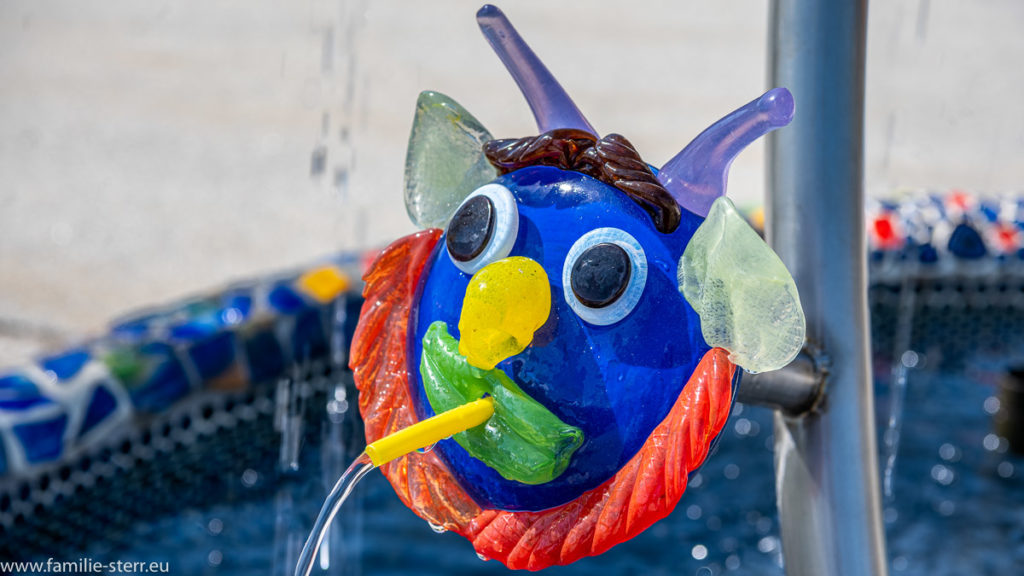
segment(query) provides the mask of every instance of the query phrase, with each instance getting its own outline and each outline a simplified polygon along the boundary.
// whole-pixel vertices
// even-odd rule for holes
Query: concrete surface
[[[112,316],[142,305],[166,301],[237,278],[295,265],[342,248],[377,245],[412,231],[400,198],[404,151],[416,95],[423,88],[443,91],[466,106],[498,137],[515,137],[537,132],[524,100],[477,30],[473,15],[479,3],[316,0],[285,2],[229,0],[169,2],[0,0],[0,366],[101,329]],[[880,195],[902,186],[1019,192],[1024,179],[1024,113],[1021,108],[1024,4],[1015,1],[891,0],[870,6],[866,187]],[[505,11],[600,131],[626,134],[650,163],[661,165],[707,125],[765,90],[767,2],[757,0],[557,3],[523,0],[504,4]],[[729,193],[742,204],[759,203],[763,192],[763,147],[757,144],[733,165]]]

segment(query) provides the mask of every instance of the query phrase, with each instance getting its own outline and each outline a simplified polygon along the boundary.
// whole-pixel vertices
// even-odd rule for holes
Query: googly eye
[[[613,324],[623,319],[634,309],[642,294],[646,283],[648,265],[644,251],[637,240],[624,231],[614,228],[601,228],[592,231],[579,238],[570,249],[563,267],[562,281],[565,300],[577,315],[587,323],[603,326]]]
[[[479,188],[467,197],[456,211],[450,221],[446,233],[446,246],[450,257],[454,265],[467,274],[473,274],[493,262],[509,255],[515,243],[519,225],[519,217],[515,199],[507,188],[499,184],[492,183]]]

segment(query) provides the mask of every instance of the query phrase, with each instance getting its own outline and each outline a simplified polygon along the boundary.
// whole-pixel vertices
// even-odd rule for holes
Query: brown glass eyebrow
[[[662,233],[670,233],[678,227],[681,217],[681,207],[660,182],[630,142],[619,134],[610,134],[600,139],[586,131],[575,129],[556,129],[538,135],[516,139],[491,140],[485,143],[483,149],[488,160],[502,175],[529,166],[550,166],[583,173],[621,190],[650,214],[656,228]]]

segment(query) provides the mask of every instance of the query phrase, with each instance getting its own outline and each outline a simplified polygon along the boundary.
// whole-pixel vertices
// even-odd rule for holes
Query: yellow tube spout
[[[374,465],[378,467],[388,462],[411,452],[431,445],[452,435],[480,425],[487,421],[494,412],[492,397],[485,397],[458,407],[417,423],[378,440],[368,445],[365,452]]]

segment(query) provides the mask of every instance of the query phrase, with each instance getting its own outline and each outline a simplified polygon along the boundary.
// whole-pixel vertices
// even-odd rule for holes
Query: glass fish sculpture
[[[795,357],[804,343],[804,319],[794,282],[779,259],[747,224],[724,195],[728,169],[734,157],[756,138],[791,122],[795,103],[785,88],[773,89],[714,123],[660,169],[647,165],[625,137],[598,134],[498,8],[485,5],[476,15],[482,31],[520,87],[536,119],[540,135],[496,140],[471,114],[447,96],[427,91],[419,97],[407,156],[405,194],[408,215],[424,230],[399,240],[382,251],[365,276],[365,301],[351,356],[368,443],[440,414],[488,397],[486,420],[437,443],[432,450],[409,453],[380,466],[402,501],[425,521],[465,536],[481,557],[497,560],[511,568],[535,570],[596,555],[638,534],[673,510],[686,489],[688,476],[702,464],[731,412],[740,367],[753,372],[779,369]]]

